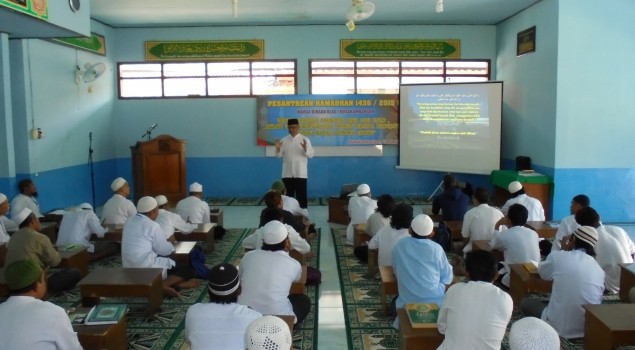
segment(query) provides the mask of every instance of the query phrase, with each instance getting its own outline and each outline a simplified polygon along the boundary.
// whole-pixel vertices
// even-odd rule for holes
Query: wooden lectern
[[[178,139],[168,135],[161,135],[153,139],[146,141],[141,141],[131,147],[133,180],[134,186],[134,197],[135,201],[144,196],[150,196],[165,195],[171,205],[175,205],[178,201],[184,197],[186,193],[186,171],[185,173],[186,162],[185,147],[186,141]]]

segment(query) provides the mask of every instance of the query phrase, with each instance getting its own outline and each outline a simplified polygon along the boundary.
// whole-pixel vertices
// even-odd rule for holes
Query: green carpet
[[[380,301],[380,281],[370,277],[367,272],[367,265],[359,261],[353,254],[353,247],[346,244],[346,228],[331,229],[333,239],[344,306],[344,314],[348,337],[349,350],[378,350],[399,349],[398,331],[392,328],[392,319],[384,314]],[[584,350],[583,339],[561,339],[562,350]],[[509,350],[508,339],[508,333],[512,323],[523,316],[515,307],[501,349]],[[620,303],[618,296],[604,296],[603,303]],[[549,294],[530,294],[530,296],[546,301],[549,299]],[[615,348],[621,350],[635,350],[635,345]],[[392,296],[388,296],[388,302],[390,301]]]
[[[204,200],[212,207],[219,206],[264,206],[263,197],[209,197]],[[312,197],[307,200],[307,206],[315,206],[326,205],[327,201],[321,197]]]
[[[177,350],[182,348],[185,342],[184,331],[185,316],[189,305],[200,302],[207,302],[206,284],[204,282],[198,289],[181,290],[182,298],[165,298],[161,310],[154,318],[150,319],[147,313],[147,299],[141,298],[102,298],[101,303],[126,303],[130,309],[127,315],[127,330],[129,349],[158,350]],[[222,262],[230,262],[238,265],[243,253],[240,241],[256,229],[228,229],[224,239],[216,242],[214,252],[206,256],[206,263],[209,267]],[[294,331],[294,347],[300,350],[317,349],[317,319],[318,287],[308,285],[307,292],[312,301],[312,311],[300,327]],[[50,298],[49,301],[65,308],[81,306],[79,288],[77,287],[61,295]],[[114,256],[89,265],[90,270],[100,267],[121,267],[121,256]],[[319,237],[311,243],[312,249],[315,253],[313,258],[308,261],[309,266],[319,267]]]

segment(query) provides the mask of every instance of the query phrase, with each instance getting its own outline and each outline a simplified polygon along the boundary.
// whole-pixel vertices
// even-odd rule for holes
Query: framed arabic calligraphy
[[[206,61],[219,60],[255,60],[264,59],[264,40],[234,40],[230,41],[151,41],[145,42],[145,57],[146,61],[189,61],[202,60]]]

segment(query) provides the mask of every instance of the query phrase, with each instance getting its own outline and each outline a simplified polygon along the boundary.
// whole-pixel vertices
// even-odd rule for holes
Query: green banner
[[[27,14],[36,17],[40,19],[48,19],[48,0],[0,0],[0,6],[8,7],[19,12]]]
[[[58,43],[87,51],[101,55],[106,55],[106,45],[104,36],[94,33],[92,33],[90,37],[79,37],[57,38],[52,38],[51,41]]]
[[[344,39],[340,41],[340,58],[345,59],[424,59],[449,58],[460,58],[460,40],[456,39],[440,40],[350,40]]]
[[[264,59],[264,40],[251,40],[249,41],[189,41],[161,42],[153,41],[145,43],[146,61],[171,61],[194,60],[231,60]]]

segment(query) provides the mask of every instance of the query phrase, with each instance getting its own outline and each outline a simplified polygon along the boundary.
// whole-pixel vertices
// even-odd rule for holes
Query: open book
[[[412,328],[436,328],[439,310],[437,304],[431,303],[417,303],[415,304],[406,304],[405,309],[411,324]]]

